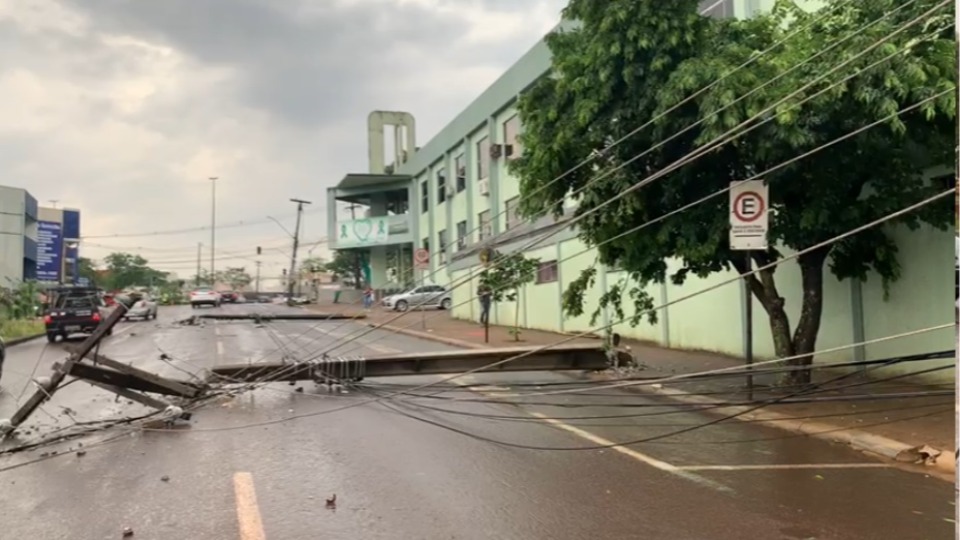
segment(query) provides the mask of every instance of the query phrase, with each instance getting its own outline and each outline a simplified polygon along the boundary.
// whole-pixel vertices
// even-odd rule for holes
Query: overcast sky
[[[289,236],[265,217],[273,215],[293,230],[292,196],[315,201],[303,223],[307,251],[326,234],[324,192],[346,173],[366,171],[366,115],[374,109],[412,112],[418,121],[418,145],[423,145],[558,22],[563,0],[4,0],[0,9],[0,184],[26,188],[46,207],[52,201],[82,210],[82,234],[87,237],[199,228],[210,224],[210,176],[217,176],[218,252],[218,267],[253,264],[251,260],[219,258],[226,255],[253,256],[254,245],[289,250]],[[140,252],[157,266],[186,278],[195,273],[197,242],[204,242],[204,266],[209,265],[209,229],[180,234],[85,239],[82,254],[98,259],[111,251]],[[266,248],[263,275],[279,275],[284,254]],[[227,227],[243,220],[257,225]],[[325,252],[321,243],[313,255]]]

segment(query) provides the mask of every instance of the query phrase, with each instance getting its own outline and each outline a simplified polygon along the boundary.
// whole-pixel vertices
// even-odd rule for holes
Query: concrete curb
[[[47,334],[45,333],[40,333],[30,336],[23,337],[9,340],[5,342],[5,347],[10,347],[31,341],[45,336]]]
[[[845,444],[853,448],[899,462],[901,455],[917,446],[860,430],[846,428],[826,423],[792,419],[786,415],[770,411],[758,410],[747,413],[748,406],[730,406],[721,408],[713,408],[706,412],[713,414],[728,415],[740,414],[735,418],[742,420],[762,421],[764,425],[795,433],[801,433],[814,438]],[[402,334],[464,348],[475,349],[488,348],[483,345],[415,330],[385,325],[380,328]],[[713,403],[711,399],[668,388],[653,388],[639,385],[631,389],[645,393],[663,396],[678,402],[701,405]],[[925,466],[935,468],[937,472],[955,475],[957,463],[953,455],[943,448],[943,452],[933,464]],[[586,378],[595,379],[612,380],[601,375],[586,374]],[[377,327],[375,323],[367,323],[368,326]]]

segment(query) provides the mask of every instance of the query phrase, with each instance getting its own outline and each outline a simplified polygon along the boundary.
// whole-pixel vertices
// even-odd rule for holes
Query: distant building
[[[76,283],[80,282],[79,268],[80,234],[81,223],[79,210],[66,208],[42,208],[38,212],[38,255],[36,279],[43,282]]]
[[[38,231],[38,201],[24,189],[12,187],[0,186],[0,287],[15,286],[25,280],[36,279],[38,249],[37,245]]]

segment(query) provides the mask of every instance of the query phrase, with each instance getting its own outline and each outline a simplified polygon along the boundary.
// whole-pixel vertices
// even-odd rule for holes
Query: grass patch
[[[33,336],[44,333],[45,326],[42,320],[36,319],[8,320],[0,320],[0,336],[5,340],[11,340],[19,338]]]

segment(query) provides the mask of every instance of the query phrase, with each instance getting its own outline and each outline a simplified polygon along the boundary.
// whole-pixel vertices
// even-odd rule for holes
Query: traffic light
[[[262,254],[262,250],[260,246],[257,246],[256,251],[256,252],[258,256]]]

